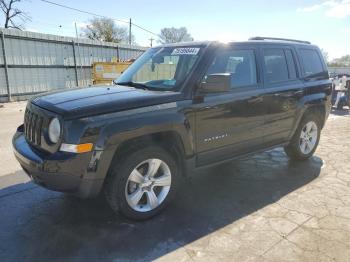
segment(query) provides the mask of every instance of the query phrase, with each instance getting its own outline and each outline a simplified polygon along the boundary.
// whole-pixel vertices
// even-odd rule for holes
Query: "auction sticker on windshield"
[[[197,55],[200,49],[201,48],[175,48],[172,53],[171,55]]]

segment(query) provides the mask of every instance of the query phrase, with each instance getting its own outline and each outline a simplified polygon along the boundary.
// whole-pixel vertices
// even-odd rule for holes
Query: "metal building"
[[[136,58],[147,49],[143,47],[103,42],[86,39],[59,36],[15,30],[4,29],[0,29],[0,102],[24,99],[31,95],[38,93],[57,89],[70,88],[78,86],[86,86],[91,84],[92,62],[109,62],[114,59],[125,60]]]

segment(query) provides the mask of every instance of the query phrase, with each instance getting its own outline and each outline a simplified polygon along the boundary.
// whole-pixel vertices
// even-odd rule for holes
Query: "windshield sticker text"
[[[201,48],[175,48],[171,54],[172,55],[197,55],[200,49]]]

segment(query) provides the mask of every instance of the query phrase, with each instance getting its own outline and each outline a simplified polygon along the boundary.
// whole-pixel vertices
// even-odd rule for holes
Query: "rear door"
[[[289,138],[295,124],[298,101],[303,97],[303,81],[299,77],[299,68],[297,65],[296,53],[292,46],[280,46],[275,45],[271,46],[264,46],[261,51],[263,68],[263,74],[265,94],[263,99],[266,110],[265,122],[264,129],[266,146],[273,145],[284,142]]]

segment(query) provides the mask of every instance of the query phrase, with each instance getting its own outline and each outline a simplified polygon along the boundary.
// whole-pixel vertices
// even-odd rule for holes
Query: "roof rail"
[[[306,44],[311,44],[311,42],[307,41],[298,40],[292,39],[281,38],[267,37],[260,37],[259,36],[255,37],[249,38],[249,40],[278,40],[283,41],[294,42]]]

